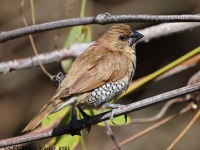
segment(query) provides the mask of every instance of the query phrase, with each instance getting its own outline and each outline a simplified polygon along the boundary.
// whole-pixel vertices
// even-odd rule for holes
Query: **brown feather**
[[[41,109],[40,113],[32,119],[24,129],[22,132],[26,132],[33,129],[39,125],[44,118],[45,118],[55,110],[55,108],[56,108],[60,105],[62,104],[63,100],[57,99],[58,100],[51,101]]]
[[[40,112],[27,126],[23,131],[23,132],[34,129],[43,119],[53,112],[65,102],[63,99],[68,99],[71,97],[78,96],[77,105],[87,105],[86,100],[89,96],[92,90],[101,86],[109,82],[114,82],[123,78],[126,76],[131,76],[134,67],[135,70],[135,65],[136,59],[134,50],[128,45],[127,41],[119,40],[119,35],[123,34],[124,35],[130,36],[131,32],[131,28],[128,25],[120,24],[111,27],[108,31],[101,36],[94,44],[85,50],[74,62],[71,69],[67,75],[60,84],[58,89],[56,93],[52,99]],[[66,105],[71,105],[70,103]]]
[[[70,71],[67,76],[61,84],[61,89],[65,88],[69,90],[69,95],[80,93],[84,92],[89,91],[98,87],[101,86],[107,82],[112,82],[116,81],[120,79],[128,72],[129,68],[129,61],[125,56],[121,54],[123,52],[117,51],[112,51],[105,47],[96,45],[98,46],[93,46],[90,48],[78,58],[75,61]],[[64,97],[69,96],[62,93],[63,98]],[[81,66],[85,66],[81,68],[80,69]],[[71,82],[71,85],[68,84]]]

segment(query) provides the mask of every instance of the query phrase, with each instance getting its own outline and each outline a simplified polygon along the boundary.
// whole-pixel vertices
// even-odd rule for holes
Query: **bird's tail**
[[[52,113],[61,105],[62,105],[63,101],[64,100],[62,100],[58,98],[58,99],[51,101],[42,108],[38,115],[33,118],[24,129],[22,132],[26,132],[34,129],[41,123],[43,119],[47,117],[48,115]]]

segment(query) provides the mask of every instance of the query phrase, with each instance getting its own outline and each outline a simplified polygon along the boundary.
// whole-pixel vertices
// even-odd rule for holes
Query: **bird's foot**
[[[91,118],[91,116],[85,113],[81,108],[82,107],[78,107],[79,110],[83,117],[84,117],[85,121],[86,123],[87,121],[87,120]],[[88,133],[89,133],[91,129],[91,125],[85,125],[86,128]]]
[[[122,107],[125,105],[117,104],[105,103],[103,106],[104,109],[105,107],[113,109],[111,112],[110,119],[113,124],[116,125],[114,122],[114,116],[116,112],[116,108]],[[124,125],[127,121],[127,114],[124,115],[125,121]]]
[[[53,75],[51,80],[55,83],[56,83],[60,84],[65,77],[65,75],[61,72],[60,71],[57,75]]]

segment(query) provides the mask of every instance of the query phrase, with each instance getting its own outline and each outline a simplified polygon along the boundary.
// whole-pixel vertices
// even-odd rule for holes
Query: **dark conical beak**
[[[136,31],[132,31],[131,34],[131,36],[128,41],[129,46],[133,45],[135,43],[139,40],[145,36],[140,33]]]
[[[136,31],[132,31],[131,35],[131,39],[132,38],[136,39],[134,40],[137,41],[144,37],[145,36],[140,33]]]

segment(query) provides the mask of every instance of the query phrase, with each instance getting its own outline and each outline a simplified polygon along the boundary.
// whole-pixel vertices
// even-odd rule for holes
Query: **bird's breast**
[[[90,106],[92,105],[96,107],[97,106],[101,105],[111,100],[112,100],[122,94],[128,87],[130,83],[130,78],[129,80],[128,76],[124,78],[115,82],[109,82],[100,87],[97,88],[92,91],[90,95],[86,101]]]

